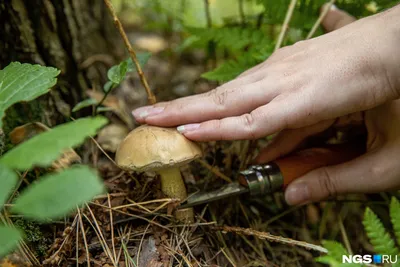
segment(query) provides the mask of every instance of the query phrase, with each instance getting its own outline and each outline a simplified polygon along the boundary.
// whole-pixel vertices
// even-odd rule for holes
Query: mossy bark
[[[61,70],[57,85],[51,92],[34,103],[17,104],[13,109],[7,112],[4,133],[8,133],[10,128],[28,121],[41,121],[50,126],[63,122],[71,116],[71,108],[85,97],[85,91],[90,88],[101,88],[105,81],[107,69],[114,63],[115,54],[111,55],[110,51],[115,53],[115,47],[124,47],[119,45],[119,38],[104,4],[102,0],[8,0],[0,2],[0,68],[3,68],[11,62],[16,61],[39,64],[56,67]]]

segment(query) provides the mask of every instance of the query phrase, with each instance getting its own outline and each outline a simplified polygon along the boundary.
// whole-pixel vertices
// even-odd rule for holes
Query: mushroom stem
[[[168,168],[167,169],[163,169],[157,171],[161,178],[161,189],[163,193],[169,197],[174,198],[180,199],[182,201],[187,198],[187,193],[186,188],[181,175],[179,168]],[[193,222],[194,219],[192,207],[187,209],[177,210],[175,213],[175,217],[179,220],[189,222]]]

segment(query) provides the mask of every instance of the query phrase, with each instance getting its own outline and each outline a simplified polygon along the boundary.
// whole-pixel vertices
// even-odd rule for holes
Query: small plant
[[[395,240],[391,237],[378,217],[370,208],[366,208],[363,221],[364,228],[369,239],[374,248],[376,254],[396,256],[400,258],[399,250],[396,244],[396,239],[399,246],[400,234],[400,204],[398,200],[393,197],[390,204],[390,216],[394,232]],[[327,255],[316,258],[318,262],[327,264],[333,267],[364,266],[366,265],[355,263],[342,263],[342,256],[351,254],[340,243],[333,241],[324,241],[323,244],[325,248],[329,251]],[[400,266],[400,259],[396,263],[392,264],[393,267]]]
[[[104,101],[114,88],[116,88],[125,78],[127,74],[137,69],[136,68],[130,57],[117,65],[112,66],[107,73],[108,81],[104,84],[103,88],[104,94],[103,98],[99,101],[95,99],[91,98],[86,99],[77,104],[72,110],[74,112],[78,111],[83,108],[91,106],[96,106],[95,114],[96,114],[102,111],[107,111],[108,109],[104,107],[101,107]],[[137,59],[142,68],[147,62],[151,56],[151,53],[146,52],[137,54]]]
[[[18,171],[26,171],[36,167],[49,167],[53,161],[58,159],[66,149],[79,145],[87,137],[95,134],[98,129],[106,124],[107,120],[101,117],[80,119],[60,125],[49,131],[38,135],[10,150],[0,158],[0,209],[5,215],[9,212],[21,214],[27,219],[45,222],[55,218],[59,218],[100,193],[104,192],[104,186],[96,173],[87,166],[78,165],[53,173],[47,174],[21,192],[17,199],[12,199],[18,183]],[[20,101],[29,101],[48,92],[56,83],[59,70],[49,67],[14,62],[0,71],[0,119],[2,119],[7,108]],[[5,216],[0,216],[2,223],[0,227],[0,257],[4,256],[15,248],[24,235],[22,231],[12,226]],[[6,209],[4,205],[12,201],[11,209]],[[0,120],[0,128],[2,128],[2,121]]]

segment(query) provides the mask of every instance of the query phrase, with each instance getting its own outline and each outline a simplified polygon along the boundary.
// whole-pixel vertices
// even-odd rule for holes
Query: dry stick
[[[106,245],[106,240],[100,235],[99,231],[100,230],[95,227],[98,227],[94,225],[91,221],[89,217],[84,213],[81,215],[83,215],[93,229],[95,233],[98,238],[100,244],[102,248],[104,253],[110,258],[113,263],[114,266],[116,267],[115,263],[113,262],[114,260],[112,257],[112,256],[107,244]]]
[[[111,250],[110,250],[106,240],[104,237],[102,230],[99,225],[95,216],[92,210],[87,203],[85,204],[90,213],[91,216],[93,220],[93,222],[96,227],[93,227],[93,224],[92,224],[87,216],[85,216],[88,220],[89,222],[92,226],[96,233],[97,231],[98,235],[98,238],[104,242],[104,245],[106,249],[104,251],[111,260],[114,266],[118,266],[115,260],[112,256],[112,254]]]
[[[281,47],[282,43],[288,28],[289,23],[293,14],[297,0],[291,0],[286,14],[285,19],[283,24],[274,50],[276,50],[275,51]]]
[[[136,266],[139,266],[140,255],[140,251],[141,251],[144,239],[151,224],[148,224],[144,231],[144,232],[140,241],[139,247],[138,248],[137,257]]]
[[[247,228],[235,227],[226,226],[223,226],[219,227],[210,227],[213,229],[218,231],[222,231],[223,233],[230,232],[238,234],[243,235],[253,236],[262,239],[266,239],[273,242],[277,242],[285,244],[293,245],[316,251],[323,253],[328,253],[328,250],[320,246],[301,241],[295,240],[288,238],[273,235],[267,232],[262,232]]]
[[[113,6],[112,5],[110,1],[111,0],[104,0],[105,3],[113,19],[115,25],[119,31],[120,34],[130,55],[131,58],[135,65],[140,78],[141,82],[144,87],[146,91],[148,96],[148,100],[150,104],[155,104],[156,102],[156,98],[150,89],[141,67],[137,59],[136,53],[135,52],[130,43],[121,23],[117,16]]]
[[[244,10],[244,0],[238,0],[238,5],[239,13],[241,21],[242,26],[245,26],[246,22]]]
[[[90,202],[90,204],[101,207],[105,209],[110,209],[121,214],[122,214],[139,219],[141,219],[148,222],[148,223],[153,224],[170,232],[174,234],[176,234],[176,233],[167,227],[166,227],[161,224],[157,223],[142,216],[136,215],[126,212],[121,211],[114,208],[110,208],[107,206],[102,205],[94,202]]]
[[[76,266],[78,267],[79,265],[79,225],[81,224],[77,224],[76,231],[76,240],[75,244],[76,248],[75,252],[76,256]]]
[[[59,254],[66,243],[71,235],[71,234],[73,231],[75,226],[77,226],[78,215],[76,215],[71,225],[71,231],[66,234],[64,239],[57,251],[55,252],[49,257],[46,259],[51,259],[51,258],[55,259],[55,257]],[[59,265],[61,260],[61,256],[58,264]]]
[[[324,9],[321,13],[319,17],[308,34],[306,38],[306,40],[310,39],[315,33],[317,29],[321,23],[322,21],[325,17],[332,6],[335,2],[335,0],[331,0],[328,4],[327,3]]]
[[[212,27],[212,24],[210,10],[209,5],[209,0],[204,0],[205,11],[206,17],[207,27],[210,28]]]
[[[117,261],[115,246],[114,237],[114,232],[113,221],[113,217],[112,210],[110,209],[109,213],[110,215],[110,226],[111,234],[111,238],[113,253],[115,261]],[[108,198],[108,204],[111,209],[112,208],[110,196],[111,195],[107,194]]]
[[[87,262],[87,266],[91,267],[90,266],[90,255],[87,242],[85,230],[83,223],[82,217],[81,214],[79,207],[77,207],[77,211],[79,218],[79,222],[83,238],[86,251]]]
[[[205,161],[201,159],[196,160],[204,167],[206,168],[220,178],[230,183],[232,183],[232,180],[227,176],[221,172],[220,172],[218,168],[210,165]]]
[[[353,252],[349,241],[348,236],[345,229],[343,222],[342,217],[339,212],[339,226],[342,237],[343,240],[346,248],[349,253],[349,254],[353,254]]]

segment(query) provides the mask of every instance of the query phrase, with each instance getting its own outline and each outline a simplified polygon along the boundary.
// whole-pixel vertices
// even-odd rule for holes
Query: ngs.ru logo
[[[397,255],[343,255],[342,258],[342,263],[372,263],[374,264],[397,263]]]

